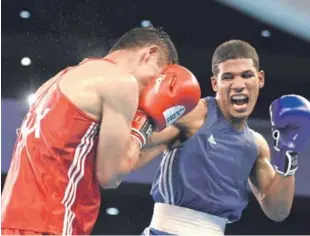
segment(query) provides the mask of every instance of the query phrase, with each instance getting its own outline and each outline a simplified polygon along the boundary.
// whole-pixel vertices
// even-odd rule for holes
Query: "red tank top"
[[[98,139],[98,132],[99,126],[97,121],[90,117],[76,106],[59,90],[58,83],[60,77],[68,71],[66,69],[60,76],[36,101],[29,110],[23,121],[19,131],[1,200],[2,222],[2,228],[13,228],[37,231],[38,232],[70,235],[75,234],[90,234],[98,215],[100,204],[100,192],[94,169],[95,163],[95,155]]]

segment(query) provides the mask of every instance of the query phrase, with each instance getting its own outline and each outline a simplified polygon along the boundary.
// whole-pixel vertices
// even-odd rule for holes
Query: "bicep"
[[[268,144],[265,139],[259,134],[257,132],[255,136],[256,138],[259,150],[258,157],[252,169],[249,180],[250,180],[250,185],[253,192],[256,197],[260,196],[260,197],[264,195],[268,190],[272,181],[275,176],[275,172],[270,162],[270,150]]]

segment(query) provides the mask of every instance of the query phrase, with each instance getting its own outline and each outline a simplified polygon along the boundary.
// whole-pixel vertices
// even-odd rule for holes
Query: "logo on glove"
[[[175,106],[168,109],[163,112],[163,115],[165,119],[167,127],[169,125],[170,125],[180,118],[184,113],[186,109],[184,108],[186,107],[182,106],[178,105],[180,106]]]
[[[157,79],[156,77],[154,88],[156,95],[158,93],[160,86],[162,82],[166,77],[166,75],[162,75],[164,74],[160,75]]]

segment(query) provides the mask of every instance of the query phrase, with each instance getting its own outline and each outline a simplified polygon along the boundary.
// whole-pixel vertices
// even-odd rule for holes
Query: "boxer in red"
[[[130,172],[138,160],[140,149],[154,129],[160,131],[193,109],[200,99],[200,88],[194,75],[184,67],[177,65],[178,61],[177,51],[166,32],[153,28],[135,28],[124,34],[114,46],[105,58],[88,59],[76,66],[64,69],[40,87],[36,92],[36,100],[31,106],[20,127],[1,201],[2,220],[2,235],[49,234],[60,234],[67,235],[90,234],[97,218],[100,205],[99,184],[104,188],[114,188],[118,186],[123,176]]]

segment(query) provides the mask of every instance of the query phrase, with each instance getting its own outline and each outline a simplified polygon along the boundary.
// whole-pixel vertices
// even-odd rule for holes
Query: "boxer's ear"
[[[258,72],[259,86],[259,88],[263,88],[265,83],[265,72],[262,70]]]
[[[152,45],[148,47],[149,54],[152,55],[160,53],[159,52],[159,47],[156,45]]]
[[[212,88],[214,92],[218,92],[217,79],[214,75],[210,78],[211,82]]]
[[[146,63],[150,61],[157,60],[159,59],[159,51],[160,51],[158,46],[156,45],[149,45],[149,46],[142,48],[140,52],[140,63]]]

